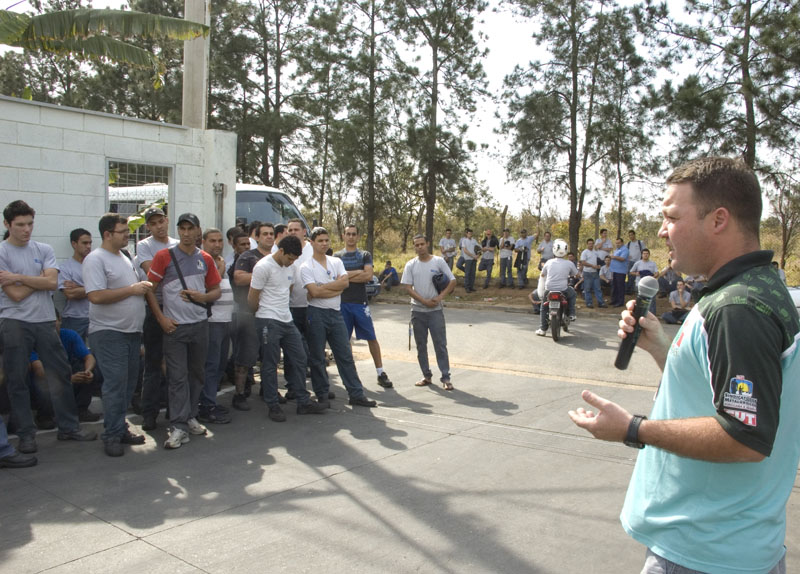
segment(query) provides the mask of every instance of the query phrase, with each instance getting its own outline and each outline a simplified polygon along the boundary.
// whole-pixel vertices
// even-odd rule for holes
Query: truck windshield
[[[302,220],[302,216],[288,198],[282,194],[258,190],[238,190],[236,196],[236,215],[238,220],[247,223],[256,220],[275,224],[280,223],[285,223],[292,218],[298,218]]]

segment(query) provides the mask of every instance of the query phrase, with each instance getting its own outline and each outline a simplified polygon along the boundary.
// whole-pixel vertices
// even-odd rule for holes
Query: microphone
[[[614,365],[617,369],[624,370],[628,367],[634,348],[641,333],[641,327],[639,323],[640,317],[645,316],[647,313],[652,300],[657,294],[659,289],[658,281],[652,276],[647,276],[640,279],[638,287],[638,292],[634,309],[632,315],[635,321],[634,331],[630,333],[621,341],[616,360]]]

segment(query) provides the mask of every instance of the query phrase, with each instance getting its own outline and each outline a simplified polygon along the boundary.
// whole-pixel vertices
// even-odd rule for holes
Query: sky
[[[491,201],[501,208],[508,204],[509,214],[519,214],[528,203],[524,198],[531,193],[525,184],[508,183],[504,166],[508,148],[504,136],[494,133],[500,122],[495,116],[496,110],[502,113],[503,107],[490,100],[479,102],[478,110],[469,123],[468,137],[479,144],[486,144],[488,147],[477,152],[476,163],[479,178],[485,182]],[[516,64],[526,64],[536,57],[537,48],[531,38],[530,23],[517,21],[508,11],[495,12],[491,9],[500,3],[496,0],[490,0],[490,6],[482,15],[478,28],[488,36],[482,46],[490,49],[483,63],[490,93],[500,94],[504,76],[511,72]],[[1,0],[0,6],[22,12],[33,10],[27,1]],[[126,3],[122,0],[93,0],[94,8],[117,8]]]

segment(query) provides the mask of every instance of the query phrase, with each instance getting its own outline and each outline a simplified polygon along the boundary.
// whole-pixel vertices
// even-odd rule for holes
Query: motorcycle
[[[547,295],[546,300],[542,305],[541,313],[549,313],[549,320],[552,337],[555,342],[559,340],[562,327],[565,332],[569,332],[569,326],[570,320],[568,312],[568,301],[566,295],[560,291],[550,291]]]

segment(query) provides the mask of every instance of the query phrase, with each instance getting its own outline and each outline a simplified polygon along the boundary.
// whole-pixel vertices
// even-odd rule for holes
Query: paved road
[[[658,374],[649,359],[635,354],[630,370],[620,374],[611,367],[616,347],[613,320],[580,320],[560,344],[533,335],[530,315],[447,309],[455,392],[412,386],[419,376],[414,353],[408,351],[407,306],[375,305],[373,310],[388,369],[397,387],[386,392],[376,385],[371,360],[360,360],[357,367],[371,395],[380,401],[377,409],[350,408],[338,397],[327,415],[299,417],[289,410],[286,424],[267,421],[265,405],[256,404],[253,410],[174,451],[163,451],[163,421],[144,446],[134,447],[119,460],[103,456],[101,444],[57,443],[52,432],[40,434],[40,466],[16,471],[0,471],[0,573],[82,573],[284,572],[401,573],[604,573],[639,572],[644,550],[622,532],[617,518],[636,453],[624,446],[592,440],[569,422],[565,411],[577,405],[580,389],[588,387],[641,412],[648,411]],[[789,507],[789,567],[800,562],[800,517],[794,493]],[[365,356],[366,346],[355,344],[357,356]],[[338,395],[345,394],[334,375]]]

